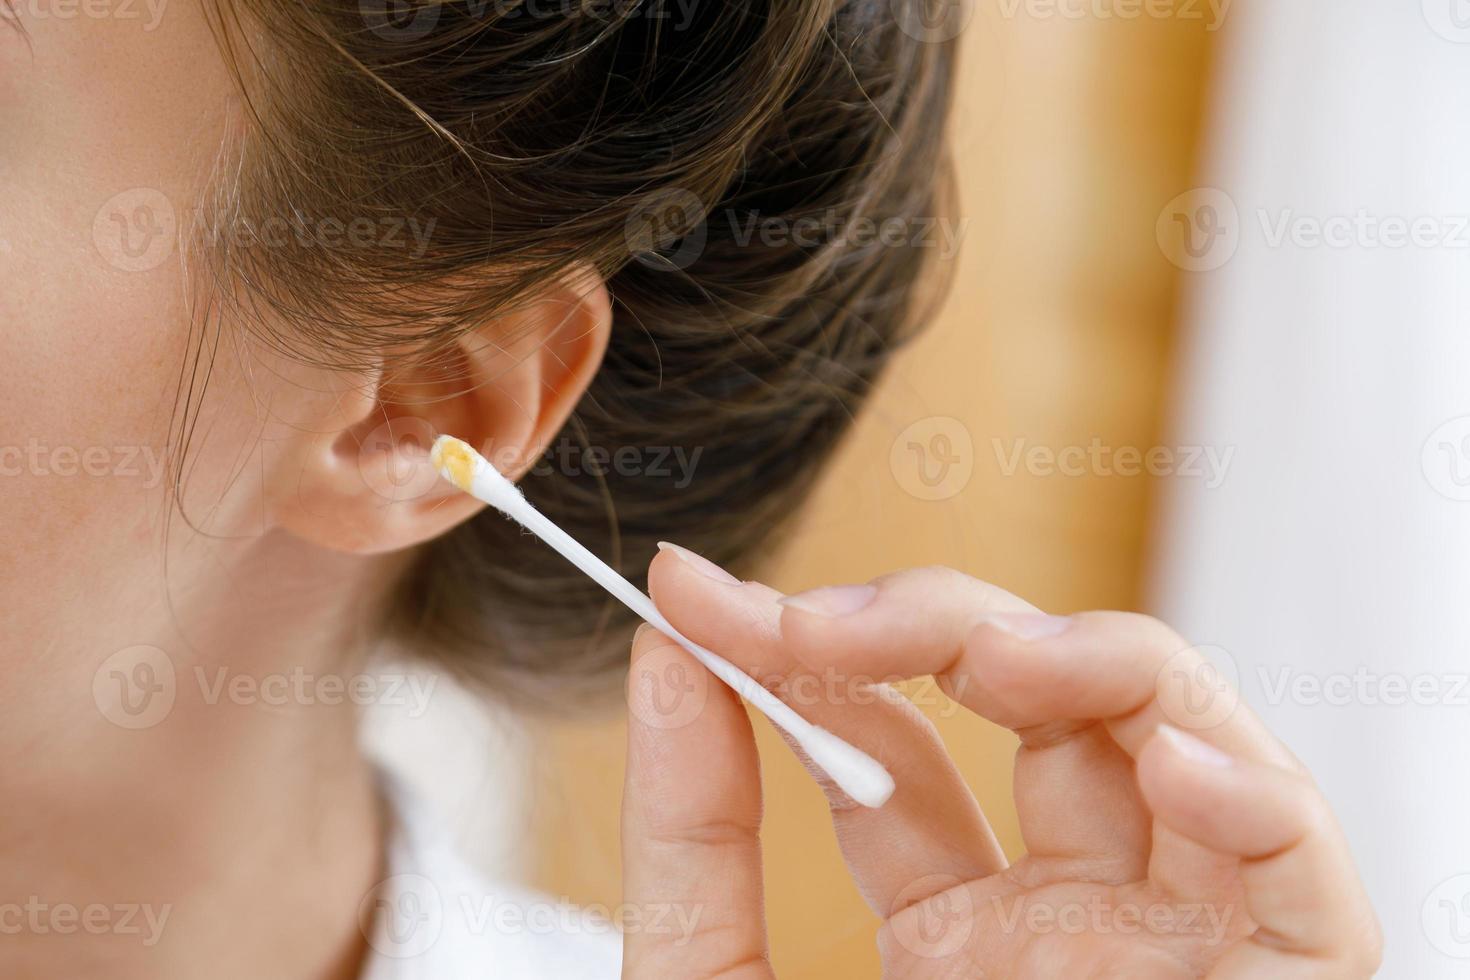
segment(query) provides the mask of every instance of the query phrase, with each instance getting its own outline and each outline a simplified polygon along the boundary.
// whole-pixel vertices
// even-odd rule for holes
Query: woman
[[[451,432],[482,448],[555,521],[636,577],[665,537],[688,545],[653,560],[647,583],[674,625],[752,670],[881,678],[938,672],[966,706],[1022,733],[1016,790],[1030,856],[1010,868],[932,732],[905,705],[800,704],[803,713],[877,754],[897,776],[898,794],[876,812],[832,804],[856,882],[886,921],[880,942],[890,973],[909,976],[1364,976],[1377,962],[1376,926],[1328,810],[1306,775],[1162,625],[1117,613],[1051,620],[989,586],[937,569],[784,599],[697,556],[737,566],[792,507],[932,290],[917,239],[847,230],[918,226],[938,213],[951,32],[915,4],[863,2],[298,5],[272,0],[93,5],[21,0],[0,32],[5,356],[6,699],[0,972],[7,976],[208,977],[595,976],[617,972],[618,951],[581,929],[510,930],[473,919],[462,900],[495,896],[524,911],[539,900],[480,882],[438,844],[433,824],[358,749],[355,682],[381,647],[409,647],[517,705],[562,706],[604,688],[626,657],[627,625],[577,572],[434,477],[424,449],[435,432]],[[765,976],[754,752],[741,706],[654,632],[634,640],[624,862],[629,905],[680,911],[686,930],[628,929],[621,969],[634,977]],[[668,725],[661,685],[695,678],[697,709]],[[656,446],[698,461],[682,470],[648,463]]]

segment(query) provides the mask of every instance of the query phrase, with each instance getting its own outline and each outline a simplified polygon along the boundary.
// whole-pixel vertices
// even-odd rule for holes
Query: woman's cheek
[[[157,555],[137,546],[161,521],[168,498],[170,432],[180,421],[194,326],[187,296],[183,239],[207,162],[219,153],[233,88],[198,2],[178,0],[148,23],[120,17],[56,16],[54,3],[22,3],[13,22],[0,17],[0,335],[0,522],[10,560],[0,564],[0,599],[62,581],[58,568],[131,571],[131,563],[156,562]]]

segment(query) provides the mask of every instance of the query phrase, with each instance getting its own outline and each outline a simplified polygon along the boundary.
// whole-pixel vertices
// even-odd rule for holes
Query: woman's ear
[[[560,431],[601,364],[612,325],[611,301],[601,278],[583,268],[515,310],[457,338],[445,348],[396,363],[388,361],[374,379],[335,399],[329,417],[284,455],[292,464],[278,468],[269,506],[276,525],[304,539],[335,550],[367,554],[396,551],[430,540],[470,517],[484,505],[443,482],[429,462],[428,449],[439,434],[455,435],[477,448],[508,477],[518,478],[528,470]]]

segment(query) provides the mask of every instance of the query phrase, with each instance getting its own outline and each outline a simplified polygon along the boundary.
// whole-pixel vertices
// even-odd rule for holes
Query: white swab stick
[[[829,778],[853,800],[872,809],[887,803],[895,788],[894,779],[878,761],[833,734],[808,722],[759,683],[724,659],[688,639],[670,625],[648,597],[582,545],[534,508],[517,488],[467,443],[450,436],[440,436],[432,446],[431,461],[440,474],[457,488],[507,515],[552,547],[653,627],[687,650],[709,670],[782,729]]]

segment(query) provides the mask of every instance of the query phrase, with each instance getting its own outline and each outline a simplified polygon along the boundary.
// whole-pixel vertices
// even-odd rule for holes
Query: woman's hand
[[[1054,619],[1000,590],[945,568],[914,569],[861,585],[817,590],[787,599],[759,583],[740,583],[691,553],[670,549],[654,560],[650,588],[674,627],[775,686],[802,714],[876,756],[896,777],[897,793],[881,810],[860,809],[829,788],[834,825],[850,871],[869,905],[883,920],[878,941],[886,977],[1346,978],[1371,976],[1380,960],[1380,932],[1334,817],[1310,777],[1181,638],[1153,619],[1109,611]],[[759,839],[761,796],[756,748],[744,706],[682,650],[647,627],[635,639],[630,680],[629,758],[623,812],[625,900],[641,917],[625,933],[624,975],[631,978],[768,978]],[[876,701],[836,703],[822,692],[860,690],[862,681],[932,675],[964,706],[1020,735],[1014,788],[1027,854],[1010,864],[932,727],[906,699],[886,688]]]

